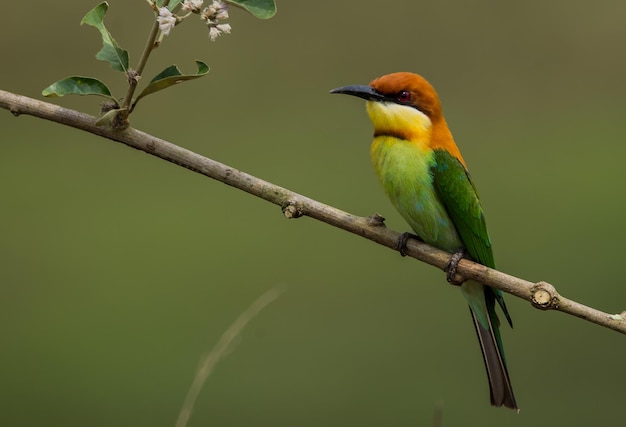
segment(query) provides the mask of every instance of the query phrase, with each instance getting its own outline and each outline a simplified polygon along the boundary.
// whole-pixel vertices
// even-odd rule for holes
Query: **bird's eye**
[[[399,102],[406,103],[410,101],[411,97],[411,95],[409,91],[407,90],[401,90],[397,95],[397,99]]]

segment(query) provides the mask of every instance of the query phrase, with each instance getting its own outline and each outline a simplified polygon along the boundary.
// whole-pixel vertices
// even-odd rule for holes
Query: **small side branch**
[[[382,217],[376,215],[369,217],[359,217],[306,197],[223,164],[143,132],[131,128],[120,130],[96,126],[96,117],[51,104],[0,90],[0,107],[8,110],[16,116],[26,114],[80,129],[124,144],[222,182],[280,206],[286,218],[310,217],[358,235],[395,250],[401,234],[386,228]],[[561,296],[552,285],[544,282],[534,283],[518,278],[467,260],[460,260],[455,281],[471,279],[496,288],[530,302],[534,307],[544,310],[558,310],[611,329],[626,334],[626,313],[610,315]],[[406,247],[406,254],[443,270],[449,263],[451,254],[414,240],[408,240]]]

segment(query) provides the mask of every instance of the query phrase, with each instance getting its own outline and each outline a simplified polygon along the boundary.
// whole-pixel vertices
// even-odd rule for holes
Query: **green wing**
[[[437,193],[456,229],[470,257],[476,261],[488,267],[495,268],[491,242],[486,227],[483,211],[475,188],[466,169],[457,159],[444,150],[434,150],[435,161],[432,170],[434,186]]]
[[[472,259],[488,267],[495,268],[495,263],[493,255],[491,241],[488,234],[484,215],[476,189],[467,171],[460,161],[444,150],[434,150],[435,162],[431,169],[433,176],[433,181],[435,189],[455,227],[467,252]],[[487,298],[491,313],[495,316],[493,309],[494,298],[498,301],[509,323],[512,327],[512,322],[501,293],[498,289],[486,288],[486,295],[491,295]]]

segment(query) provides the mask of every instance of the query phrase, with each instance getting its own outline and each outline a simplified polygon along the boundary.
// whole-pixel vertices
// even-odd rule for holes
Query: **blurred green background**
[[[558,312],[540,312],[518,298],[507,297],[516,329],[502,328],[507,357],[521,413],[490,407],[485,372],[466,305],[457,288],[446,285],[443,272],[311,219],[285,220],[278,207],[127,147],[49,122],[0,111],[0,191],[3,197],[0,212],[0,426],[173,426],[199,361],[236,317],[258,296],[278,284],[288,290],[247,327],[236,349],[218,366],[201,393],[189,426],[431,426],[435,407],[442,405],[444,424],[493,426],[608,425],[624,422],[625,337]],[[623,265],[626,205],[624,201],[626,112],[626,3],[618,1],[461,1],[434,2],[417,0],[312,2],[282,0],[276,18],[262,22],[239,10],[231,9],[232,34],[209,43],[206,28],[193,18],[175,29],[150,59],[146,79],[173,62],[191,73],[196,58],[211,65],[209,76],[146,98],[131,117],[134,126],[242,170],[358,215],[382,214],[394,230],[408,229],[381,191],[369,164],[370,125],[360,100],[327,95],[330,88],[366,82],[392,71],[418,71],[439,90],[448,120],[480,190],[500,270],[528,279],[550,281],[566,296],[613,314],[626,309]],[[100,45],[96,29],[79,26],[80,18],[98,2],[36,1],[5,4],[0,35],[0,88],[37,98],[49,83],[72,74],[100,77],[121,97],[125,93],[124,78],[93,58]],[[110,0],[107,26],[136,63],[153,19],[144,1]],[[67,97],[52,102],[97,114],[99,99]]]

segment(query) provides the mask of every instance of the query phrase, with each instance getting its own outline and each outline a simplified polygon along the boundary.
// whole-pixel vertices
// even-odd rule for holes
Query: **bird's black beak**
[[[346,94],[356,96],[364,99],[370,101],[384,101],[385,97],[380,93],[370,86],[364,85],[350,85],[348,86],[336,88],[330,91],[331,94],[337,93],[342,94]]]

